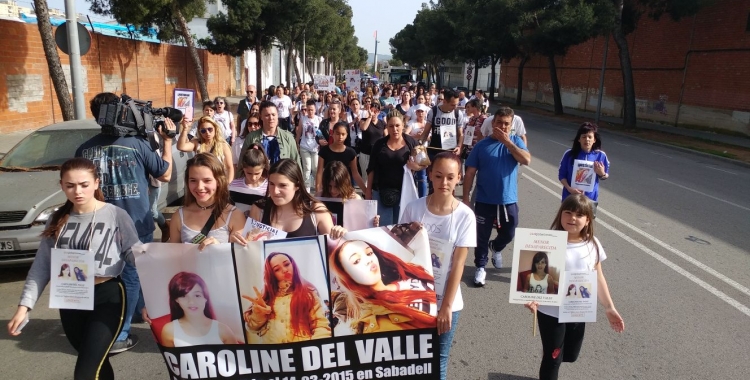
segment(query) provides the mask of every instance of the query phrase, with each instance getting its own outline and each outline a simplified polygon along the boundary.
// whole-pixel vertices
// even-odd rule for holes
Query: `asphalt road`
[[[625,320],[626,330],[621,335],[611,331],[601,310],[597,323],[588,324],[584,345],[578,362],[561,366],[561,379],[743,379],[750,373],[750,288],[750,170],[727,162],[604,132],[602,144],[611,161],[611,177],[601,185],[596,233],[610,258],[602,264],[616,305]],[[470,253],[462,285],[465,303],[451,355],[449,379],[536,379],[541,352],[540,338],[531,336],[532,316],[521,306],[507,303],[511,268],[488,269],[487,286],[478,289],[473,287],[473,257]],[[15,309],[26,269],[0,269],[0,298],[2,302],[0,342],[0,363],[4,379],[71,379],[75,353],[65,339],[56,311],[47,309],[46,292],[32,315],[32,320],[20,337],[9,338],[4,327]],[[532,158],[530,167],[522,167],[519,181],[520,227],[548,228],[559,206],[561,185],[557,181],[558,161],[575,136],[575,125],[532,114],[524,114]],[[166,369],[146,325],[135,325],[133,331],[142,338],[136,349],[112,358],[118,379],[167,379]],[[504,262],[510,263],[512,246],[504,250]]]

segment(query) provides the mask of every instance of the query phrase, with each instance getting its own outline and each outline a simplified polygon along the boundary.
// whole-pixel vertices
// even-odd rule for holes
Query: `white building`
[[[25,14],[32,17],[35,13],[33,9],[28,7],[19,6],[15,0],[0,0],[0,18],[13,19],[20,19],[20,14]]]

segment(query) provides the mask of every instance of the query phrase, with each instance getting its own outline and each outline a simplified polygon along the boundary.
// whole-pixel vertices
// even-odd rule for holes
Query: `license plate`
[[[17,248],[14,240],[0,240],[0,251],[13,251],[17,250]]]

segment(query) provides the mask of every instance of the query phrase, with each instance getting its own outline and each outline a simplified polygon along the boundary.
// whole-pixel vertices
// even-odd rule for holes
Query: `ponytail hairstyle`
[[[263,171],[262,175],[264,178],[268,178],[269,168],[269,160],[261,144],[257,143],[252,143],[249,147],[242,158],[242,168],[262,166],[263,167]]]
[[[92,186],[96,185],[97,187],[94,193],[94,198],[99,201],[104,201],[105,199],[99,183],[100,179],[96,166],[91,160],[83,158],[75,158],[65,161],[62,165],[60,171],[60,181],[66,173],[72,170],[84,170],[89,172],[93,177],[95,182]],[[40,236],[44,238],[56,238],[58,234],[67,221],[70,213],[73,207],[73,203],[68,199],[62,206],[55,211],[50,217],[47,225]]]
[[[592,201],[583,194],[571,194],[563,200],[550,228],[550,229],[564,231],[564,229],[561,223],[562,212],[567,211],[578,214],[582,214],[588,218],[589,222],[581,231],[581,237],[585,243],[591,242],[594,243],[597,257],[595,263],[599,263],[600,256],[599,247],[594,237],[594,206]]]

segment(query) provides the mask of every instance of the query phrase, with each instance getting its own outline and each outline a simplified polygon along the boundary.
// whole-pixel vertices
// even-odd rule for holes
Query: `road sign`
[[[472,79],[472,75],[471,74],[467,74],[466,78],[467,80],[471,80]]]
[[[470,75],[472,74],[473,69],[474,68],[470,67],[468,68],[467,69],[467,74]]]

